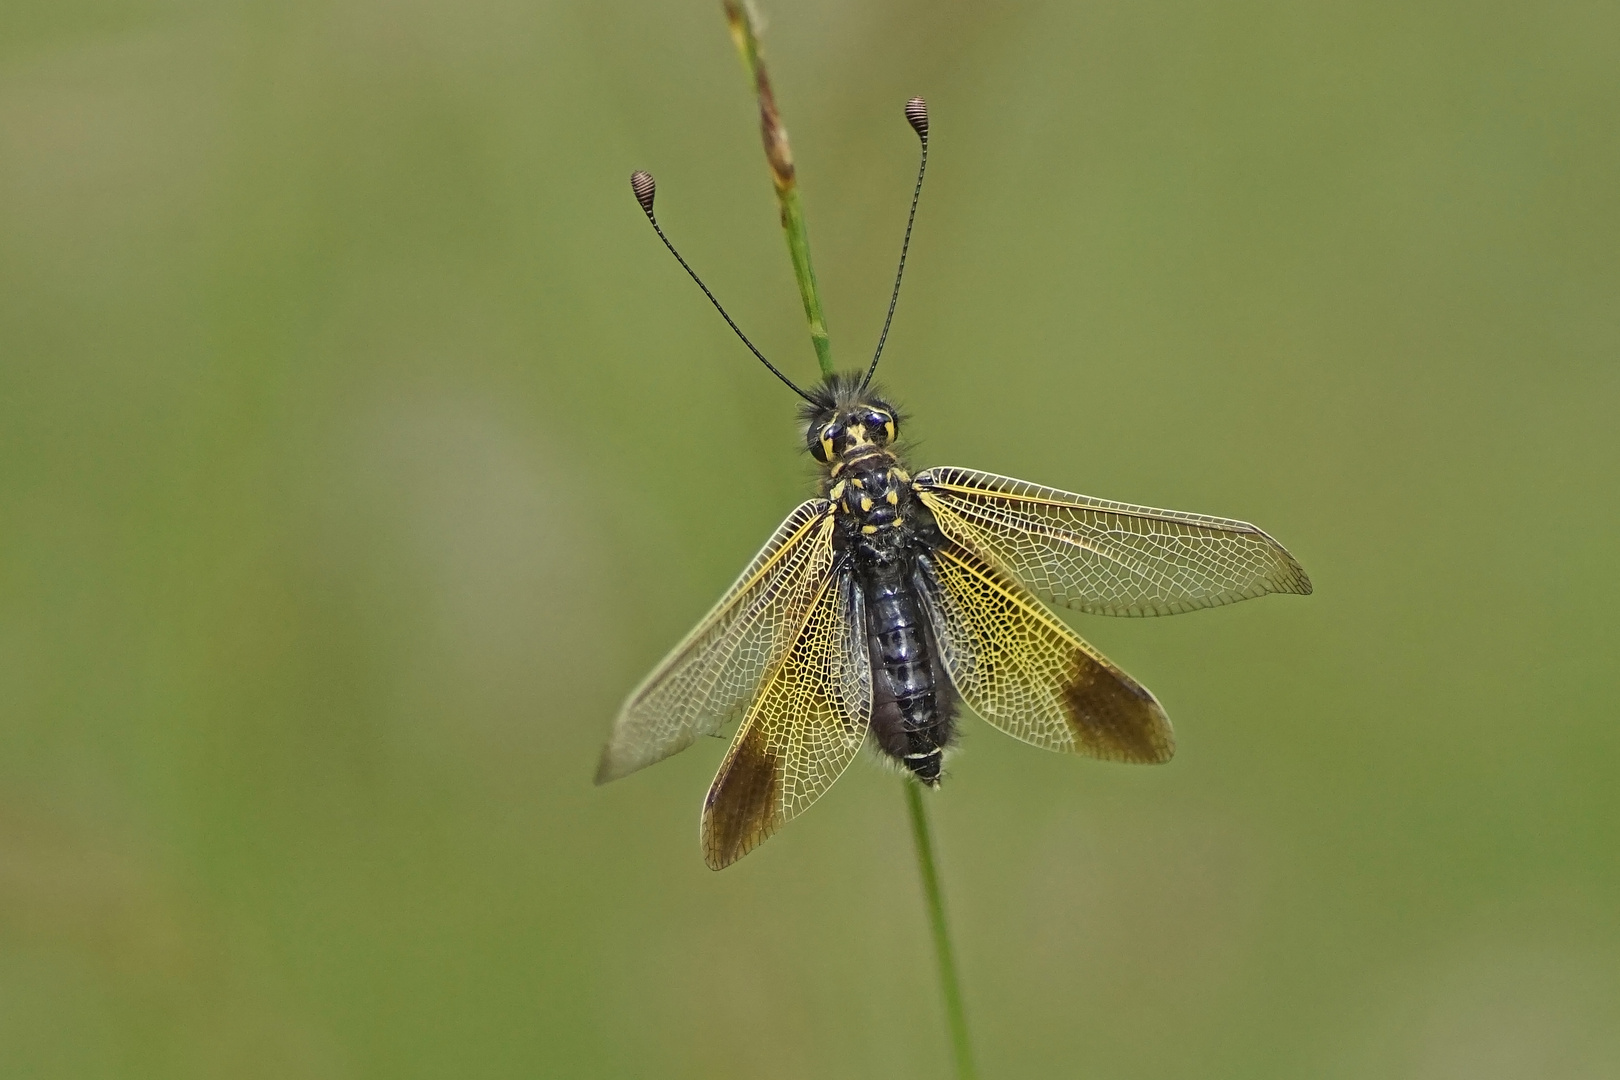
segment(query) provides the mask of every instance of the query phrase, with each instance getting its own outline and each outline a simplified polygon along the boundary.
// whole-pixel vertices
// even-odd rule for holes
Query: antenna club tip
[[[633,192],[639,204],[648,216],[652,216],[657,183],[652,175],[644,171],[637,170],[633,172],[630,181]]]
[[[921,139],[927,139],[929,124],[927,106],[925,100],[920,97],[913,97],[907,103],[904,110],[906,118]]]

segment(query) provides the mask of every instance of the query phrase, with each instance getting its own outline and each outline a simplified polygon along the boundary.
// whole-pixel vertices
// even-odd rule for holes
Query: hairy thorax
[[[836,461],[824,484],[826,497],[833,503],[839,543],[861,565],[884,564],[903,560],[917,541],[919,518],[929,516],[912,491],[911,480],[893,453],[875,447],[862,455]]]

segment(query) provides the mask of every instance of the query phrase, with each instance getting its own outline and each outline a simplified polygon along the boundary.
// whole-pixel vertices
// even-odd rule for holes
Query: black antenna
[[[767,369],[803,399],[814,404],[816,399],[801,389],[769,361],[753,344],[732,319],[712,293],[688,264],[665,235],[656,220],[653,209],[656,187],[654,178],[646,171],[635,171],[631,177],[631,185],[636,198],[659,237],[668,249],[698,286],[734,332]]]
[[[895,282],[887,314],[873,359],[862,382],[863,389],[869,384],[882,353],[894,314],[905,266],[906,258],[928,158],[928,119],[926,103],[921,97],[914,97],[907,102],[904,111],[906,118],[918,135],[921,143],[921,160],[905,233]]]

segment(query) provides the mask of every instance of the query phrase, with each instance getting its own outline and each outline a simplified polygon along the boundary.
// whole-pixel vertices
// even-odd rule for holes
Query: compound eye
[[[892,415],[879,411],[874,411],[865,418],[865,423],[868,436],[881,445],[893,442],[897,432],[895,420]]]
[[[835,423],[826,425],[820,432],[819,447],[821,452],[818,456],[824,462],[830,461],[835,455],[836,442],[841,439],[845,433],[842,425]]]

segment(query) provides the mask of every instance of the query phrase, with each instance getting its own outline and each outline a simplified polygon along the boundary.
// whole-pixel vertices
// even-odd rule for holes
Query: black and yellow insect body
[[[756,356],[804,399],[805,444],[822,469],[820,495],[795,509],[720,602],[627,699],[600,760],[597,783],[613,780],[668,756],[736,720],[739,726],[703,805],[702,841],[706,862],[716,870],[730,864],[811,805],[866,745],[929,785],[939,785],[944,756],[955,740],[958,703],[1017,739],[1045,748],[1119,762],[1163,763],[1175,750],[1170,722],[1152,694],[1079,638],[1042,600],[1092,614],[1130,616],[1172,614],[1278,592],[1310,593],[1305,570],[1265,532],[1244,522],[1104,501],[963,468],[933,468],[911,476],[894,451],[901,415],[868,387],[889,326],[864,377],[832,378],[813,393],[799,389],[758,352],[704,287],[704,292]],[[637,172],[631,185],[660,238],[674,251],[653,216],[653,178]],[[912,219],[927,157],[927,117],[919,98],[906,111],[924,144]]]
[[[929,553],[945,544],[932,515],[913,492],[911,482],[891,447],[899,430],[896,410],[851,380],[830,382],[805,410],[807,446],[826,471],[822,484],[834,522],[832,540],[836,566],[853,577],[852,593],[857,606],[848,616],[864,624],[874,681],[869,731],[877,748],[932,786],[939,782],[944,751],[954,737],[955,696],[932,639],[922,589],[930,568]]]

